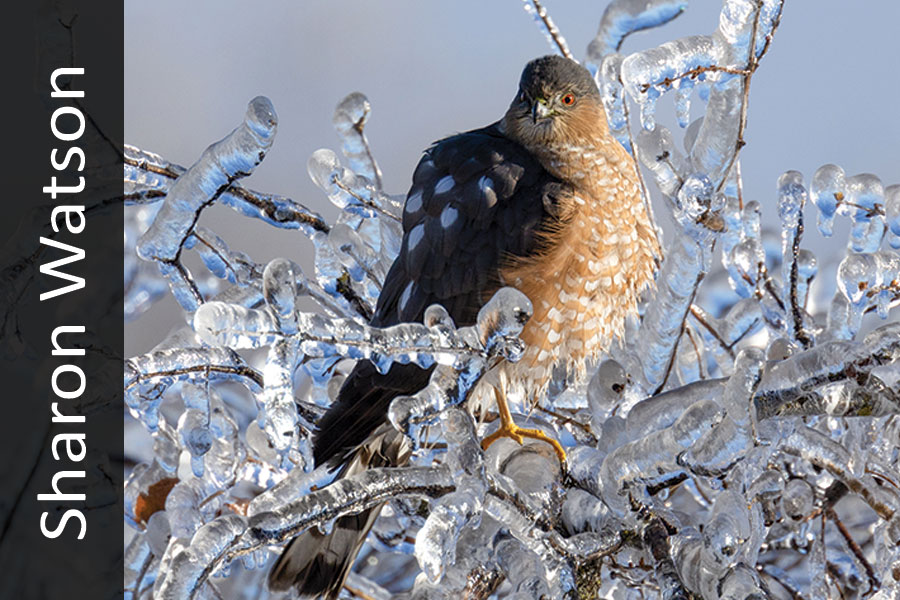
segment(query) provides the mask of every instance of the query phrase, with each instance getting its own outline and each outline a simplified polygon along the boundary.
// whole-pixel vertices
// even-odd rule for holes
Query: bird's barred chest
[[[505,282],[518,288],[532,300],[534,313],[520,336],[528,344],[525,355],[519,363],[506,365],[507,374],[533,396],[544,391],[555,366],[564,364],[577,376],[583,376],[586,362],[597,358],[623,333],[625,318],[636,313],[639,295],[653,280],[658,252],[656,237],[642,200],[631,159],[616,142],[616,146],[599,149],[572,145],[555,150],[554,156],[569,156],[562,174],[576,185],[574,194],[560,207],[562,226],[549,237],[547,249],[536,259],[517,265],[503,273]]]

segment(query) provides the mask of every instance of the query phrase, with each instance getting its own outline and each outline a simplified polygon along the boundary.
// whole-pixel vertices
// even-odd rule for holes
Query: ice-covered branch
[[[518,336],[533,311],[529,299],[513,288],[501,288],[468,327],[458,327],[439,304],[426,309],[423,321],[378,328],[368,324],[402,239],[399,195],[390,195],[364,132],[371,106],[363,94],[353,93],[339,102],[333,118],[346,164],[330,149],[314,153],[308,173],[340,211],[333,224],[291,199],[250,190],[238,183],[268,151],[275,129],[274,109],[263,99],[253,100],[246,122],[185,169],[147,151],[126,147],[126,314],[134,319],[165,292],[179,298],[189,326],[174,329],[154,350],[126,361],[124,383],[129,429],[126,450],[135,461],[125,487],[126,522],[133,531],[126,550],[125,588],[129,598],[270,597],[262,581],[274,548],[313,526],[327,531],[336,518],[383,506],[344,592],[376,598],[761,598],[890,597],[900,553],[900,331],[893,310],[900,302],[900,189],[871,174],[846,175],[837,165],[824,165],[807,181],[794,170],[777,179],[773,199],[743,199],[739,153],[747,123],[750,82],[782,16],[780,0],[724,0],[714,33],[687,37],[624,56],[618,53],[626,35],[678,17],[687,3],[673,0],[616,0],[607,9],[586,57],[601,90],[612,134],[631,150],[662,197],[674,223],[656,284],[624,335],[585,385],[556,375],[545,398],[508,397],[515,419],[559,440],[566,450],[566,469],[548,444],[527,438],[523,446],[502,437],[483,451],[480,442],[497,424],[483,404],[503,361],[515,362],[526,348]],[[377,469],[342,478],[312,462],[311,436],[355,360],[370,360],[382,373],[398,362],[433,370],[429,383],[415,394],[395,397],[378,435],[409,436],[415,449],[405,466]],[[300,230],[314,250],[314,272],[306,276],[290,257],[257,263],[242,240],[224,239],[200,218],[213,201],[275,227]],[[816,206],[820,234],[831,236],[836,216],[849,218],[851,232],[835,257],[808,250],[807,204]],[[685,129],[683,146],[653,112],[659,96],[674,89],[678,126],[688,126],[694,89],[708,98],[705,114]],[[565,42],[539,2],[526,2],[555,47],[566,54]],[[182,265],[183,250],[196,250],[205,271],[195,277]],[[630,103],[640,106],[643,126],[632,138],[627,117]],[[817,280],[833,299],[823,308],[813,285]],[[24,280],[12,273],[7,294],[20,294]],[[776,218],[781,243],[765,227],[767,212]]]
[[[448,470],[440,467],[373,468],[351,478],[345,478],[322,490],[315,491],[274,510],[257,514],[248,519],[235,515],[229,515],[215,519],[200,529],[180,551],[160,581],[154,596],[162,598],[193,598],[200,586],[218,566],[267,545],[284,541],[311,527],[331,521],[342,515],[357,513],[391,498],[408,495],[427,496],[440,496],[453,490],[455,486]]]
[[[338,104],[333,117],[334,126],[343,139],[343,152],[350,161],[350,166],[353,171],[369,179],[378,190],[382,189],[382,175],[369,146],[368,141],[363,131],[371,108],[367,98],[362,94],[357,92],[347,96]],[[401,207],[396,207],[398,214]]]
[[[216,201],[234,180],[250,174],[262,159],[273,142],[277,120],[271,101],[263,97],[258,97],[250,102],[243,124],[222,140],[208,147],[198,161],[174,182],[153,222],[137,242],[136,250],[142,258],[159,262],[160,271],[169,281],[173,294],[186,309],[193,310],[204,300],[191,275],[179,261],[182,252],[203,209]]]
[[[260,219],[274,227],[303,230],[309,236],[315,231],[327,232],[331,227],[320,215],[289,198],[281,196],[254,191],[241,186],[239,182],[235,181],[230,183],[219,199],[221,203],[234,209],[244,216]],[[125,204],[147,204],[154,203],[167,196],[172,185],[187,170],[182,166],[171,163],[155,153],[145,151],[130,145],[125,145]]]
[[[607,5],[602,16],[596,36],[590,43],[587,50],[587,60],[589,64],[599,65],[605,55],[619,51],[626,37],[635,32],[661,26],[682,14],[687,8],[687,0],[614,0]]]

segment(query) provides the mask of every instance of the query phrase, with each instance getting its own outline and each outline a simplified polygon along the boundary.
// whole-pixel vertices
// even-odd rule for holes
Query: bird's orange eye
[[[567,106],[572,106],[575,102],[575,97],[573,94],[570,93],[566,94],[562,97],[562,103]]]

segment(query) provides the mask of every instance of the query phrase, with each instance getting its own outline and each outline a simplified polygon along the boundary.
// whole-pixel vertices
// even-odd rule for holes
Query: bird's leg
[[[566,466],[566,453],[562,446],[559,442],[538,429],[524,428],[518,426],[514,422],[506,400],[506,391],[505,378],[501,374],[499,385],[492,386],[494,393],[501,422],[499,428],[493,433],[484,438],[480,444],[484,451],[495,441],[501,437],[509,437],[521,445],[526,437],[543,441],[551,445],[559,458],[561,465]]]

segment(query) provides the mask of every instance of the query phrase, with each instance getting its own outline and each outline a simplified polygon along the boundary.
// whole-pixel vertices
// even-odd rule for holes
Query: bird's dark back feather
[[[434,303],[442,304],[459,327],[473,324],[478,311],[500,285],[499,273],[509,256],[527,256],[539,250],[540,232],[551,223],[553,208],[565,186],[541,167],[538,161],[521,146],[505,137],[496,125],[452,136],[434,144],[424,155],[416,169],[403,213],[403,239],[399,255],[388,272],[371,324],[382,327],[404,322],[421,322],[425,308]],[[337,400],[320,422],[314,445],[315,464],[345,457],[384,421],[391,400],[398,395],[413,394],[427,385],[431,372],[412,365],[394,364],[386,374],[380,374],[369,361],[361,361],[344,382]]]
[[[420,322],[428,305],[442,303],[458,326],[473,325],[479,309],[502,284],[500,272],[510,257],[527,257],[540,250],[543,232],[554,225],[557,201],[566,191],[562,183],[549,174],[523,147],[503,136],[497,124],[441,140],[425,153],[414,174],[403,215],[403,239],[399,255],[387,275],[371,324],[382,328],[403,322]],[[341,468],[338,478],[368,467],[403,464],[409,455],[403,436],[384,423],[391,400],[399,395],[412,395],[427,385],[432,370],[396,363],[383,375],[369,361],[360,361],[344,382],[337,399],[320,421],[314,440],[314,458],[317,465],[328,463]],[[358,551],[381,508],[373,507],[360,514],[341,517],[327,536],[310,529],[290,542],[270,573],[269,586],[276,591],[295,587],[302,596],[320,596],[330,600],[337,598]]]

